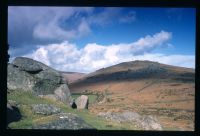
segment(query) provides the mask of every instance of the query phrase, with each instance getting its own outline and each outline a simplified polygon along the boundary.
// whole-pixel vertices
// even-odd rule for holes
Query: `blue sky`
[[[98,69],[120,63],[125,61],[142,60],[149,60],[172,65],[191,68],[195,68],[195,9],[189,8],[124,8],[82,7],[8,7],[8,40],[10,45],[9,54],[11,55],[10,62],[17,56],[25,56],[42,62],[58,70],[66,71],[87,72],[85,73],[92,72]]]

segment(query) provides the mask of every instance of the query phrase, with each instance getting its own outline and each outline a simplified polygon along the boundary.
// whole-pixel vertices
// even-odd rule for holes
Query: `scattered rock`
[[[159,124],[157,119],[158,118],[156,118],[152,116],[144,116],[143,118],[142,116],[141,125],[142,127],[146,129],[144,130],[162,130],[162,128],[160,124],[160,122]]]
[[[32,105],[33,112],[37,114],[49,115],[56,114],[61,112],[60,108],[58,108],[55,106],[47,104],[34,104],[36,105]]]
[[[88,107],[89,101],[88,96],[84,95],[81,95],[81,96],[77,98],[75,102],[77,106],[77,109],[88,109]]]
[[[86,122],[76,115],[71,113],[63,113],[55,115],[57,116],[54,120],[49,122],[50,123],[40,124],[33,126],[33,129],[69,129],[73,130],[86,129],[95,129],[93,128],[89,125]]]
[[[10,64],[8,64],[8,73],[7,84],[8,90],[13,91],[11,90],[26,91],[31,91],[35,93],[33,94],[40,95],[55,95],[57,99],[63,102],[69,103],[69,102],[71,98],[70,92],[66,82],[62,76],[61,73],[51,68],[40,62],[36,61],[35,60],[23,57],[18,57],[14,59],[14,61]]]
[[[149,116],[142,116],[135,112],[126,111],[124,112],[116,113],[108,112],[104,113],[102,112],[98,114],[98,116],[106,118],[108,120],[114,121],[119,123],[123,122],[127,122],[131,123],[135,125],[139,128],[141,128],[145,130],[162,130],[162,127],[159,122],[155,117]]]

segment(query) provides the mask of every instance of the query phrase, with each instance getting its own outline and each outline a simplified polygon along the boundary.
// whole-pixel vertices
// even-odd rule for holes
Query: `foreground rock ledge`
[[[61,109],[53,105],[47,104],[35,104],[31,106],[33,107],[32,108],[33,112],[37,114],[48,115],[56,114],[61,112]]]
[[[57,114],[54,120],[49,122],[45,124],[41,124],[33,126],[32,129],[66,129],[73,130],[92,129],[96,129],[92,127],[88,124],[82,119],[76,115],[71,113],[59,113],[61,114]]]
[[[104,112],[99,113],[98,116],[106,118],[108,120],[114,121],[119,123],[123,122],[127,122],[132,123],[137,127],[145,130],[162,130],[162,127],[157,119],[158,118],[156,118],[152,116],[143,116],[135,112],[125,111],[121,113]]]

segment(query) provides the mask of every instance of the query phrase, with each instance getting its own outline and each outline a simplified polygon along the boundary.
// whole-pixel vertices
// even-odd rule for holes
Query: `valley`
[[[85,76],[85,77],[74,82],[68,85],[72,93],[79,93],[102,94],[102,98],[97,102],[93,104],[89,105],[89,111],[97,115],[101,112],[107,113],[105,112],[120,113],[126,111],[132,111],[138,113],[142,115],[146,115],[155,116],[160,122],[164,129],[171,130],[194,130],[194,108],[195,94],[194,71],[191,69],[189,69],[165,65],[156,63],[140,61],[141,62],[129,62],[109,67],[95,72]],[[135,73],[139,71],[139,77]],[[150,72],[146,71],[150,69]],[[125,73],[129,73],[126,75]]]
[[[139,61],[125,62],[95,71],[95,72],[87,74],[74,72],[65,72],[57,71],[37,61],[28,58],[18,57],[12,63],[8,64],[8,78],[7,83],[8,87],[7,94],[7,127],[11,129],[71,129],[75,130],[86,129],[109,130],[153,130],[158,131],[162,130],[179,131],[193,131],[195,118],[194,112],[195,92],[195,74],[194,69],[185,68],[172,66],[149,61]]]

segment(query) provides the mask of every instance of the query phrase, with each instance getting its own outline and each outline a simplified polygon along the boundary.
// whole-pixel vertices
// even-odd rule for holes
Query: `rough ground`
[[[17,122],[9,122],[8,127],[24,129],[24,128],[47,129],[101,129],[138,130],[194,130],[194,101],[195,95],[194,70],[166,65],[147,61],[141,62],[139,61],[119,64],[108,68],[102,69],[88,75],[70,84],[69,87],[72,93],[76,92],[76,98],[82,95],[88,95],[89,101],[88,110],[71,109],[65,102],[71,96],[64,78],[63,80],[57,71],[48,70],[39,65],[35,65],[32,67],[27,67],[26,64],[34,65],[27,60],[27,64],[21,63],[19,66],[18,61],[8,65],[8,96],[9,104],[7,109],[10,111],[17,111],[12,109],[17,109],[20,114],[20,119],[13,120]],[[50,80],[57,84],[56,89],[54,84],[48,84]],[[34,94],[39,92],[40,97]],[[53,71],[52,75],[48,73]],[[33,88],[33,91],[28,90]]]
[[[83,93],[85,92],[93,94],[98,94],[99,101],[95,104],[89,106],[90,112],[97,114],[101,112],[121,112],[128,111],[135,112],[141,115],[154,115],[158,119],[164,130],[185,130],[194,131],[194,116],[195,88],[195,76],[194,69],[185,68],[172,66],[148,61],[134,61],[132,62],[126,62],[113,66],[106,68],[101,69],[87,75],[83,78],[75,82],[70,84],[69,87],[72,93]]]
[[[61,114],[57,114],[52,118],[54,118],[53,120],[48,122],[48,123],[39,124],[36,126],[31,127],[34,129],[66,129],[75,130],[80,129],[78,130],[83,129],[95,129],[89,125],[85,123],[85,121],[76,115],[71,113],[59,113]]]
[[[125,111],[126,112],[121,112],[115,113],[109,112],[103,113],[101,112],[97,115],[103,117],[109,120],[119,122],[117,123],[126,122],[130,123],[139,129],[148,130],[162,130],[162,127],[156,117],[150,116],[142,116],[135,112]]]

